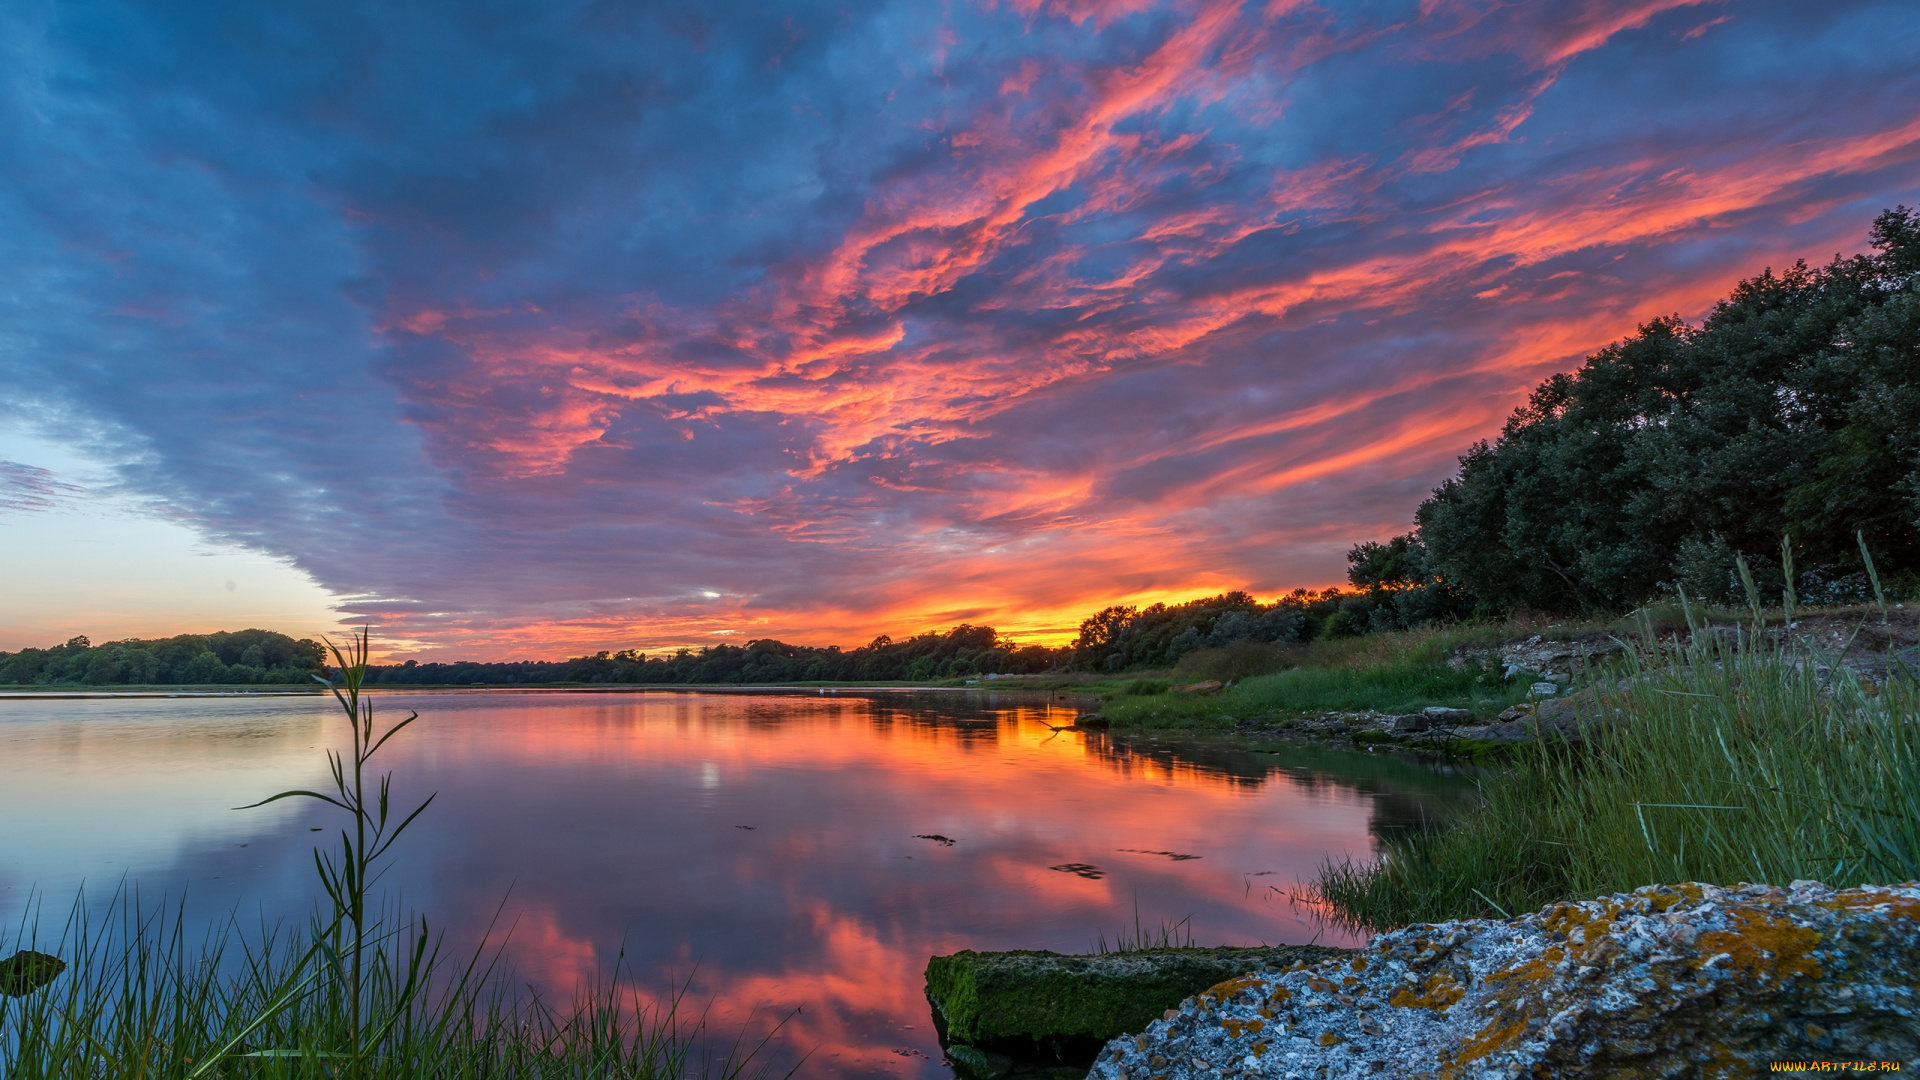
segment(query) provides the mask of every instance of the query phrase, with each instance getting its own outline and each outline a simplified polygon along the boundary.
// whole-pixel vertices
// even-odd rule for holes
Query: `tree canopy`
[[[323,669],[323,647],[317,642],[259,629],[143,640],[131,639],[94,646],[85,635],[50,648],[27,648],[15,653],[0,653],[0,684],[27,685],[74,684],[94,685],[267,684],[309,684]]]
[[[1873,253],[1744,279],[1697,328],[1674,316],[1653,320],[1628,339],[1593,354],[1579,370],[1545,380],[1493,440],[1474,445],[1461,460],[1461,470],[1418,508],[1412,541],[1424,546],[1432,572],[1493,608],[1565,612],[1625,609],[1678,586],[1716,601],[1736,598],[1735,558],[1740,554],[1777,589],[1783,535],[1804,571],[1799,593],[1812,600],[1841,601],[1864,596],[1866,584],[1855,532],[1863,534],[1882,572],[1911,588],[1920,559],[1920,213],[1901,207],[1880,214],[1871,228]],[[1369,551],[1365,565],[1390,573],[1391,553]]]

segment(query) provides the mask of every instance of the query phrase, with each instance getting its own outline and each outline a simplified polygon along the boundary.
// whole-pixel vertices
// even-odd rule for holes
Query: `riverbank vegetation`
[[[1533,743],[1513,767],[1486,780],[1482,805],[1441,830],[1389,839],[1380,861],[1328,865],[1317,891],[1343,918],[1372,927],[1532,911],[1551,901],[1629,891],[1650,882],[1781,883],[1810,878],[1839,886],[1920,879],[1920,691],[1909,650],[1855,664],[1786,631],[1765,632],[1758,621],[1731,634],[1699,628],[1675,649],[1664,651],[1651,641],[1629,651],[1623,678],[1596,683],[1588,715],[1597,723],[1585,745]]]
[[[1504,625],[1455,630],[1432,628],[1292,646],[1235,646],[1193,654],[1174,668],[1167,680],[1135,680],[1109,696],[1101,711],[1119,728],[1228,729],[1240,721],[1348,711],[1413,712],[1432,706],[1470,709],[1489,716],[1525,699],[1528,687],[1476,663],[1448,665],[1455,649],[1466,643],[1510,636],[1515,629]],[[1223,688],[1210,693],[1176,692],[1178,686],[1223,683]]]

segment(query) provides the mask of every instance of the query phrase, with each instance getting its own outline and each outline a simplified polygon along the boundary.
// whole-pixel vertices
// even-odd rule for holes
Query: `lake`
[[[726,1033],[790,1017],[766,1053],[779,1072],[806,1053],[801,1077],[946,1077],[922,988],[927,957],[964,948],[1092,951],[1097,939],[1184,920],[1199,944],[1360,943],[1293,895],[1327,858],[1372,856],[1382,835],[1461,804],[1471,780],[1389,755],[1274,743],[1053,731],[1076,712],[1067,699],[1035,692],[806,692],[522,692],[382,693],[372,699],[387,722],[417,710],[422,718],[383,752],[402,804],[438,791],[437,801],[402,840],[386,885],[469,948],[500,911],[519,979],[561,997],[624,954],[635,983],[658,995],[684,983]],[[263,697],[0,699],[0,917],[17,922],[34,894],[55,926],[82,885],[96,901],[136,883],[144,901],[185,896],[190,918],[302,919],[319,897],[310,850],[336,818],[306,799],[234,811],[273,792],[328,783],[323,749],[346,739],[346,724],[329,698]]]

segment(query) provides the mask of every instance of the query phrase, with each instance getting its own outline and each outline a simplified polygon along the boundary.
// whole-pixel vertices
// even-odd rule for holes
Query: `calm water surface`
[[[388,884],[463,942],[474,942],[503,902],[519,977],[559,995],[610,966],[622,947],[637,983],[656,992],[687,978],[722,1026],[792,1013],[770,1054],[781,1067],[810,1051],[801,1076],[946,1077],[921,987],[927,956],[964,948],[1090,951],[1097,935],[1187,918],[1201,944],[1356,943],[1287,895],[1328,857],[1371,855],[1381,834],[1460,801],[1468,782],[1389,757],[1316,748],[1053,732],[1064,703],[1013,693],[781,694],[464,692],[380,695],[375,702],[389,720],[416,709],[423,718],[387,750],[400,798],[439,797],[405,838]],[[323,750],[346,736],[330,700],[302,698],[0,700],[0,917],[17,920],[34,892],[58,915],[81,887],[102,897],[126,879],[148,897],[185,895],[196,919],[234,910],[296,920],[315,902],[310,829],[331,823],[315,804],[291,801],[240,813],[229,809],[282,789],[326,784]]]

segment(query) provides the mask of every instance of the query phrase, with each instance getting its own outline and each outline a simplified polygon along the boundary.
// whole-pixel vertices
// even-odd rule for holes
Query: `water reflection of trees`
[[[1477,795],[1476,778],[1486,771],[1477,767],[1426,761],[1391,752],[1367,751],[1293,741],[1164,732],[1129,734],[1059,731],[1057,737],[1079,740],[1090,760],[1130,778],[1182,777],[1252,790],[1278,780],[1307,793],[1355,792],[1369,796],[1369,833],[1380,839],[1431,826],[1469,806]],[[1041,725],[1066,728],[1085,702],[1063,693],[973,691],[947,694],[912,692],[844,698],[863,703],[866,721],[877,726],[931,729],[959,744],[986,744],[1029,735]]]

